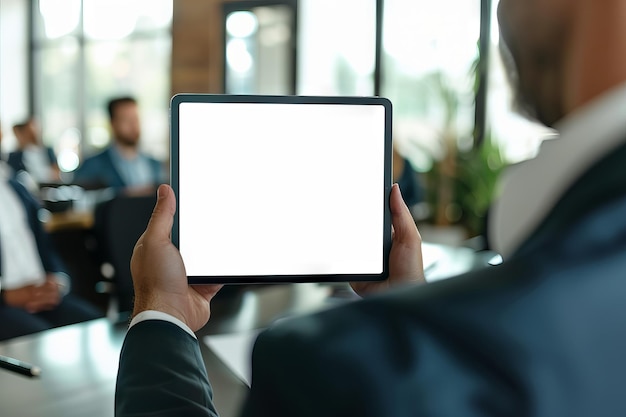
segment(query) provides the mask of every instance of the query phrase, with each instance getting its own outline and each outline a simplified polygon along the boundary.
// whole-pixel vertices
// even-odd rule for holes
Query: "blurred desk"
[[[115,197],[114,191],[110,188],[86,189],[75,184],[42,184],[39,197],[43,203],[43,207],[51,212],[51,216],[45,224],[45,227],[48,232],[53,232],[71,230],[84,230],[91,229],[94,224],[94,212],[97,205],[102,202],[107,201]]]
[[[113,400],[118,358],[125,331],[125,326],[115,326],[105,319],[83,323],[14,339],[0,343],[0,354],[22,360],[38,366],[43,370],[40,378],[28,378],[9,371],[0,370],[0,400],[3,415],[15,417],[39,416],[54,417],[98,417],[113,416]]]
[[[68,210],[62,212],[52,213],[49,219],[43,224],[48,233],[53,233],[66,230],[82,230],[91,229],[94,224],[94,217],[93,212],[87,211]]]
[[[126,331],[126,323],[115,324],[106,319],[91,321],[18,338],[0,343],[0,355],[9,356],[38,366],[43,370],[40,378],[29,378],[0,368],[0,406],[2,416],[21,417],[43,416],[48,417],[110,417],[114,415],[114,396],[119,356]],[[242,401],[247,389],[219,360],[207,347],[201,344],[202,353],[218,399],[217,403],[226,416],[232,415]]]
[[[471,248],[463,247],[457,247],[435,244],[430,244],[431,247],[437,248],[437,259],[430,267],[426,267],[425,275],[427,282],[432,282],[453,276],[462,274],[471,270],[482,268],[491,264],[494,265],[501,262],[501,257],[496,253],[492,251],[483,251],[477,252]]]
[[[128,323],[114,323],[105,318],[0,342],[0,355],[9,356],[39,366],[42,370],[41,378],[29,378],[0,368],[0,393],[1,415],[15,417],[43,416],[48,417],[111,417],[114,413],[114,395],[119,356]],[[214,300],[211,322],[197,333],[205,335],[267,326],[274,318],[286,312],[304,311],[321,305],[329,291],[315,284],[252,286],[230,297]],[[220,360],[205,344],[200,342],[201,350],[214,390],[216,406],[223,417],[235,416],[247,393],[247,387]]]

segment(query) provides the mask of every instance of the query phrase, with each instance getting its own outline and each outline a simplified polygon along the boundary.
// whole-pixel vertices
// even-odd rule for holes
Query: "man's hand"
[[[397,285],[412,282],[425,282],[421,246],[421,237],[410,212],[403,199],[398,185],[394,184],[391,191],[390,200],[390,205],[392,220],[392,246],[389,259],[390,274],[388,280],[377,282],[354,282],[350,284],[355,292],[361,296],[386,290]]]
[[[45,283],[38,285],[30,285],[16,289],[10,290],[4,290],[4,300],[7,305],[25,310],[31,313],[36,313],[53,309],[61,302],[61,296],[59,286],[53,275],[47,275]]]
[[[185,268],[179,252],[171,242],[171,232],[176,205],[175,197],[172,189],[166,185],[161,185],[158,190],[158,199],[147,228],[136,244],[131,261],[131,271],[133,279],[135,298],[133,316],[145,310],[155,310],[167,313],[181,320],[195,332],[206,324],[210,316],[210,301],[220,289],[221,285],[188,286]]]

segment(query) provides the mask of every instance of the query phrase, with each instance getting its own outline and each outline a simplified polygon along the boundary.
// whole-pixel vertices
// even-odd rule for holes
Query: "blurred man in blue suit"
[[[520,96],[532,116],[560,132],[560,138],[544,144],[537,158],[512,168],[505,179],[503,193],[493,209],[492,230],[506,260],[500,265],[432,284],[408,285],[421,279],[419,237],[394,189],[391,198],[395,234],[390,261],[394,271],[387,285],[405,283],[404,287],[309,316],[287,320],[261,333],[254,347],[251,389],[242,416],[621,416],[626,415],[626,360],[626,176],[622,173],[626,162],[626,3],[622,0],[500,0],[498,13],[503,37],[517,72]],[[161,415],[216,416],[210,387],[194,332],[209,319],[211,299],[219,287],[188,287],[181,258],[168,239],[176,201],[170,189],[163,186],[149,227],[136,246],[132,264],[136,298],[134,316],[121,354],[116,396],[116,416]],[[362,294],[369,288],[355,287]]]
[[[52,182],[60,182],[60,172],[56,157],[54,150],[50,147],[42,145],[37,122],[32,116],[24,122],[14,125],[13,130],[18,142],[18,149],[9,154],[7,162],[16,174],[25,171],[37,184]]]
[[[131,97],[120,97],[111,100],[108,104],[108,109],[113,137],[113,143],[103,151],[86,159],[74,174],[74,182],[88,188],[107,187],[113,188],[118,192],[128,194],[143,194],[153,192],[158,184],[163,181],[163,168],[160,162],[142,152],[139,147],[141,132],[138,107],[135,99]]]

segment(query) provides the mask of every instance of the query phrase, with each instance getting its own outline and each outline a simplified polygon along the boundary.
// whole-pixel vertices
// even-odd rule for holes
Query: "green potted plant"
[[[470,146],[466,149],[460,146],[460,138],[462,134],[455,129],[459,105],[459,97],[457,92],[447,84],[444,75],[433,78],[437,81],[438,91],[445,106],[445,126],[441,135],[441,143],[443,150],[440,157],[434,157],[432,167],[426,174],[427,202],[430,208],[430,222],[438,227],[461,226],[467,238],[481,235],[484,231],[486,214],[493,199],[498,179],[506,164],[499,146],[488,130],[479,146],[475,147]]]

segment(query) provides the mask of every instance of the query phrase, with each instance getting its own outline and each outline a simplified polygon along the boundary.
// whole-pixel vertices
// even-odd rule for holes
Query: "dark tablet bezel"
[[[392,183],[392,104],[388,99],[380,97],[303,96],[238,95],[206,94],[178,94],[172,97],[170,105],[170,171],[171,185],[178,198],[179,192],[179,109],[181,104],[186,103],[264,103],[287,104],[313,104],[370,105],[383,106],[385,110],[384,165],[384,188],[381,192],[381,202],[383,213],[383,271],[379,274],[327,274],[240,276],[188,276],[189,284],[235,284],[280,283],[333,282],[362,281],[381,281],[387,279],[389,272],[389,254],[391,247],[391,214],[389,206],[389,199]],[[172,243],[179,248],[179,210],[177,197],[177,207],[172,232]]]

